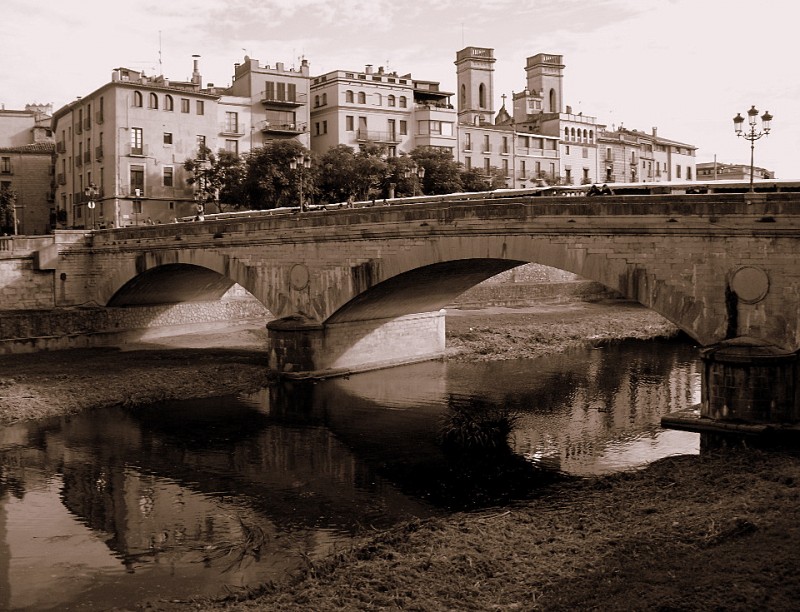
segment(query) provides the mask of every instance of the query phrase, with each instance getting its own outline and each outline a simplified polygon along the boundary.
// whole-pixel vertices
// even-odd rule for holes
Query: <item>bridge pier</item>
[[[732,434],[766,439],[800,439],[800,363],[797,352],[792,352],[754,338],[739,337],[700,350],[703,365],[702,376],[701,403],[692,409],[664,416],[661,423],[665,427],[716,435]]]
[[[268,322],[268,368],[284,378],[311,378],[341,376],[356,372],[377,369],[439,358],[445,354],[445,310],[441,310],[392,318],[330,323],[313,322],[303,317],[287,317]]]

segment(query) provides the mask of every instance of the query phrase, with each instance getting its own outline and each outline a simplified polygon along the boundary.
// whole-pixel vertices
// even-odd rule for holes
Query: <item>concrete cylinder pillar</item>
[[[700,416],[720,422],[732,422],[748,424],[792,424],[800,422],[800,409],[798,405],[798,361],[797,354],[753,338],[736,338],[702,350],[701,355],[703,363],[702,398]]]

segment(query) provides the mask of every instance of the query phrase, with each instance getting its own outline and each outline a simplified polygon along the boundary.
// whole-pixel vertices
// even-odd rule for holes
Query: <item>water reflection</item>
[[[383,527],[411,517],[423,517],[465,507],[493,504],[529,493],[556,473],[590,474],[637,466],[667,454],[699,451],[698,435],[659,429],[660,415],[696,403],[700,385],[696,354],[691,347],[674,343],[628,343],[599,350],[561,355],[543,360],[477,364],[434,362],[326,381],[288,385],[249,396],[164,404],[135,410],[109,409],[73,417],[0,429],[0,609],[104,609],[149,599],[215,595],[277,577],[345,542],[355,531],[366,526]],[[474,456],[445,451],[437,438],[444,419],[461,409],[501,405],[520,415],[507,452]]]

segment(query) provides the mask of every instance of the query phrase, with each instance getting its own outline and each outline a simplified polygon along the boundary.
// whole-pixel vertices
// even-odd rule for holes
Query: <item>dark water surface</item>
[[[217,596],[279,577],[347,543],[357,531],[384,528],[405,519],[446,514],[452,510],[495,505],[530,494],[556,474],[591,475],[633,468],[671,454],[699,453],[699,435],[660,429],[660,416],[699,402],[700,374],[696,348],[677,342],[632,342],[535,360],[477,363],[432,362],[309,384],[288,385],[249,396],[167,403],[131,410],[118,408],[0,429],[0,609],[96,610],[205,595]],[[455,415],[495,410],[508,407],[519,417],[510,441],[513,452],[494,457],[454,455],[443,450],[438,433]]]

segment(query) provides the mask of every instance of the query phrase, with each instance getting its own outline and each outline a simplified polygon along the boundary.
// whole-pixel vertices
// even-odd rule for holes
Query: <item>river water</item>
[[[484,363],[431,362],[313,383],[288,384],[251,395],[159,404],[133,410],[117,408],[0,429],[0,610],[96,610],[235,592],[281,577],[347,543],[360,531],[384,528],[403,520],[502,504],[511,499],[524,497],[560,475],[594,475],[635,468],[669,455],[699,453],[699,434],[660,429],[660,416],[699,402],[700,372],[696,348],[682,342],[630,342],[539,359]],[[500,410],[516,416],[509,452],[461,454],[445,451],[439,436],[460,414],[478,415]]]

